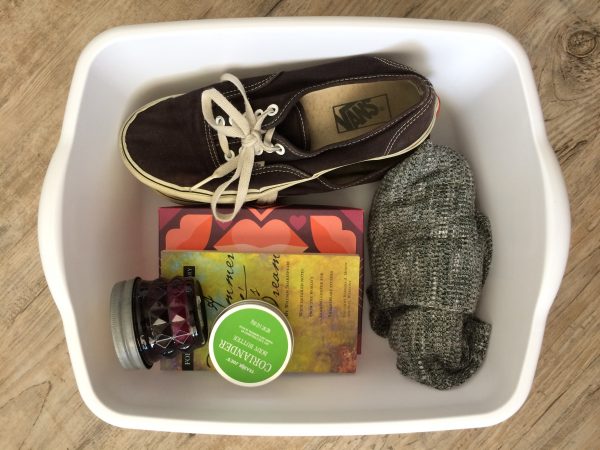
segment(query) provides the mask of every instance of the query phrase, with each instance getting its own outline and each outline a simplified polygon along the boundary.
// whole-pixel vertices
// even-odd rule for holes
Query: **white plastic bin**
[[[122,427],[202,433],[258,435],[318,435],[396,433],[487,426],[504,420],[518,410],[530,391],[542,340],[545,322],[565,268],[570,230],[568,202],[559,167],[547,140],[539,102],[527,57],[517,42],[504,32],[486,25],[414,20],[363,18],[286,18],[199,21],[123,27],[105,32],[90,43],[80,57],[70,90],[61,137],[45,178],[39,211],[39,242],[47,282],[60,311],[77,384],[85,403],[101,419]],[[120,368],[112,346],[109,322],[109,293],[114,282],[140,275],[149,279],[157,275],[157,207],[170,203],[135,180],[122,165],[117,147],[119,126],[134,109],[156,98],[197,88],[217,80],[224,70],[243,77],[364,53],[383,55],[414,67],[432,81],[441,98],[441,113],[433,134],[434,141],[455,147],[466,155],[474,170],[481,210],[492,220],[494,247],[493,262],[476,315],[494,325],[487,357],[481,369],[465,385],[442,393],[403,377],[395,367],[395,355],[386,341],[371,332],[365,311],[363,349],[357,374],[285,375],[275,382],[255,390],[234,386],[214,373],[196,372],[127,371]],[[308,198],[302,202],[369,207],[374,185]]]

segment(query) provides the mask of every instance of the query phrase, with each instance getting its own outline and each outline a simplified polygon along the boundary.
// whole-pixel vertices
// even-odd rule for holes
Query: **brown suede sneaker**
[[[130,171],[143,183],[176,200],[210,203],[216,218],[224,221],[231,220],[245,201],[273,202],[277,196],[324,192],[379,180],[407,152],[417,147],[429,135],[434,123],[438,104],[437,96],[428,80],[408,67],[387,59],[371,56],[358,56],[323,65],[240,80],[229,74],[222,75],[221,82],[184,94],[159,99],[138,109],[123,125],[120,141],[123,160]],[[221,215],[217,210],[217,204],[234,203],[232,214]]]

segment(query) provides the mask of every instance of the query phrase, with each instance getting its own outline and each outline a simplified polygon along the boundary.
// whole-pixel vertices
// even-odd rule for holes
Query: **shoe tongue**
[[[307,122],[301,103],[296,103],[290,110],[286,117],[276,127],[276,133],[283,137],[300,150],[307,151],[310,149],[310,138],[307,127]]]

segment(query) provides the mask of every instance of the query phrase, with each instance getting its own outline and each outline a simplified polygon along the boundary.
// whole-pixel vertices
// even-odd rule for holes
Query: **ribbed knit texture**
[[[489,220],[476,209],[473,177],[467,161],[452,149],[426,141],[412,155],[385,175],[373,199],[368,233],[372,284],[368,291],[370,302],[370,319],[373,330],[378,334],[389,339],[390,346],[398,353],[397,366],[404,375],[438,389],[446,389],[462,384],[479,368],[485,357],[491,326],[473,316],[491,260],[492,244]]]

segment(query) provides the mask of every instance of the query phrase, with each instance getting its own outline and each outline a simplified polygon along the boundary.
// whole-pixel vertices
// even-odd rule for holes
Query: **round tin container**
[[[209,353],[211,361],[218,373],[231,382],[240,386],[251,387],[263,385],[276,379],[285,369],[291,357],[293,350],[293,334],[288,320],[280,310],[268,303],[260,300],[244,300],[230,305],[219,314],[211,330],[209,341]]]

